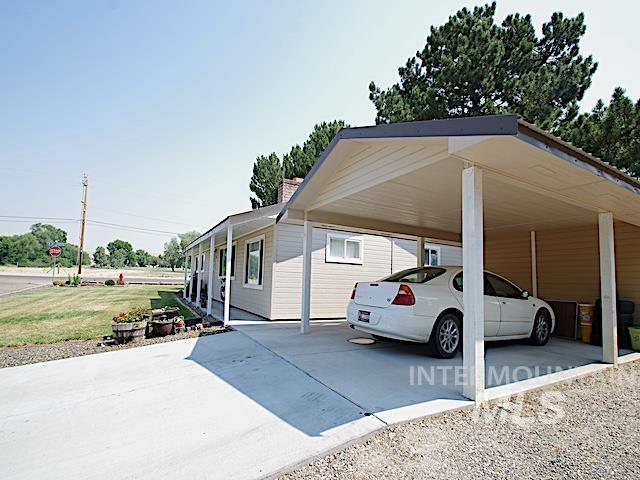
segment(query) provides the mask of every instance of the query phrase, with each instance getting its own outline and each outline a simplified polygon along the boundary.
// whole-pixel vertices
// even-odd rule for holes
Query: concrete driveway
[[[344,322],[312,322],[310,335],[299,335],[299,322],[244,322],[236,322],[237,332],[0,370],[0,478],[95,478],[100,479],[127,478],[143,479],[256,478],[271,475],[368,434],[386,425],[458,408],[474,407],[462,397],[455,378],[462,359],[440,360],[426,356],[423,346],[392,342],[358,345],[348,340],[366,336],[348,328]],[[511,383],[533,373],[536,377],[514,385],[530,386],[547,373],[560,369],[557,375],[579,375],[606,367],[598,364],[600,348],[554,338],[547,346],[541,348],[515,343],[490,345],[486,352],[487,384],[500,394],[512,394]],[[491,378],[492,366],[500,376],[507,366],[507,377]]]
[[[155,479],[226,479],[259,478],[377,430],[385,424],[373,416],[368,416],[356,405],[240,332],[224,334],[0,370],[0,477],[15,479],[112,479],[116,478]]]

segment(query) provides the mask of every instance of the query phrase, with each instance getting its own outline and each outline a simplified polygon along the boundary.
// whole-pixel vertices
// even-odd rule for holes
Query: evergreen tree
[[[608,106],[600,99],[591,112],[582,114],[569,124],[565,125],[560,134],[564,140],[568,141],[599,158],[627,171],[633,175],[640,176],[640,99],[634,103],[625,93],[623,89],[618,87],[614,91]]]
[[[383,123],[505,113],[516,113],[542,128],[553,131],[559,128],[562,123],[575,117],[578,111],[577,104],[591,83],[591,78],[597,67],[591,56],[584,58],[580,55],[579,42],[586,29],[583,13],[571,18],[565,18],[562,13],[554,13],[549,21],[542,26],[542,38],[537,37],[530,15],[510,14],[499,26],[494,23],[496,3],[473,9],[462,8],[442,26],[432,27],[424,48],[399,68],[400,82],[383,91],[374,83],[370,83],[370,97],[377,110],[376,123]]]
[[[281,162],[276,153],[265,156],[259,156],[254,163],[253,174],[250,184],[250,190],[255,194],[250,199],[253,209],[277,203],[277,194],[278,186],[284,178],[293,178],[297,177],[304,178],[317,160],[328,146],[340,129],[348,126],[341,120],[335,120],[330,122],[323,122],[315,125],[312,131],[302,146],[298,145],[293,146],[289,152],[284,155]]]
[[[254,209],[270,205],[277,203],[277,192],[278,186],[283,178],[283,173],[281,161],[275,153],[258,156],[253,167],[253,174],[250,183],[250,190],[255,194],[250,199],[253,210]]]

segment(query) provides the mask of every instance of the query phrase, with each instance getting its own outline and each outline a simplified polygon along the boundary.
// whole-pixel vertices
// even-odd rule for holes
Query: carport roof
[[[404,154],[411,145],[429,146],[423,156],[432,155],[430,165],[446,158],[453,158],[486,168],[497,177],[506,173],[502,168],[512,169],[506,174],[515,183],[527,181],[526,175],[536,176],[538,185],[575,177],[575,181],[563,186],[562,196],[550,191],[557,199],[566,200],[580,208],[586,195],[601,196],[601,203],[588,206],[591,211],[609,211],[609,205],[626,204],[627,222],[640,224],[640,181],[623,171],[513,115],[498,115],[389,124],[341,129],[278,216],[278,222],[290,211],[323,210],[317,198],[325,190],[324,206],[331,202],[326,192],[326,184],[331,181],[339,183],[340,168],[347,170],[342,164],[359,155],[359,148],[365,145],[405,145]],[[386,168],[403,158],[400,154],[391,154],[377,159],[373,168]],[[633,204],[631,208],[626,201],[630,192]],[[618,196],[619,189],[611,190],[613,185],[626,191]],[[355,198],[352,193],[350,198],[362,204],[363,198]],[[390,178],[395,174],[390,171],[386,177]],[[514,168],[521,169],[514,175]],[[413,158],[418,159],[417,151]],[[496,152],[494,160],[492,152]]]

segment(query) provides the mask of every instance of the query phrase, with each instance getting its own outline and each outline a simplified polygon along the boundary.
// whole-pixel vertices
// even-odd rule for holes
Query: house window
[[[440,265],[441,258],[440,251],[440,247],[432,245],[426,245],[425,243],[424,249],[425,247],[424,266],[436,266]]]
[[[219,258],[219,267],[218,271],[219,277],[226,277],[226,268],[227,248],[221,248]],[[234,243],[232,246],[231,261],[231,279],[235,279],[235,274],[236,252],[236,246]]]
[[[253,288],[262,289],[263,279],[263,273],[264,241],[264,235],[251,239],[245,242],[245,261],[244,286],[248,288]]]
[[[205,271],[205,253],[203,253],[201,254],[200,267],[200,271],[203,272]]]
[[[333,233],[327,233],[326,252],[325,262],[338,263],[363,264],[363,241],[362,237],[352,236],[347,234]]]

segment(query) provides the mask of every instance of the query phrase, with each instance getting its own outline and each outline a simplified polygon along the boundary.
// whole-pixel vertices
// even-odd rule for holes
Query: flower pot
[[[151,327],[151,332],[153,336],[165,336],[171,334],[173,331],[174,322],[172,320],[166,321],[153,321],[150,323]]]
[[[116,341],[120,344],[130,342],[136,342],[144,338],[147,325],[147,320],[137,322],[121,323],[112,323],[112,330]]]

